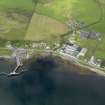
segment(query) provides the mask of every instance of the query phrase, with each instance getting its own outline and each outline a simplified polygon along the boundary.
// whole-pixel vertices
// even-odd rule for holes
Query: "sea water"
[[[27,67],[28,71],[25,72],[21,74],[22,75],[8,77],[4,76],[0,76],[0,105],[105,105],[105,77],[103,77],[99,76],[94,73],[82,74],[76,71],[79,71],[79,68],[74,67],[68,63],[60,63],[60,60],[56,60],[56,58],[50,57],[45,57],[43,58],[39,58],[32,61]],[[3,64],[5,65],[0,65],[0,71],[7,71],[8,67],[7,64]]]

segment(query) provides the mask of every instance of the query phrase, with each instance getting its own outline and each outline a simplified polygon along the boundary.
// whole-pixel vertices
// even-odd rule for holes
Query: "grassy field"
[[[105,0],[99,0],[100,2],[104,4],[105,2]]]
[[[4,10],[11,9],[16,9],[17,7],[17,9],[31,11],[33,8],[32,4],[33,6],[32,0],[0,0],[0,9]]]
[[[27,29],[28,23],[29,25],[29,20],[31,19],[31,15],[33,10],[33,5],[32,0],[0,0],[0,37],[8,40],[23,40]]]
[[[28,23],[28,18],[21,14],[15,13],[8,14],[6,13],[1,12],[0,15],[0,37],[5,38],[3,39],[13,40],[20,39],[20,40],[24,38],[26,27]]]
[[[46,15],[56,19],[64,22],[69,20],[71,19],[80,21],[89,22],[89,23],[94,21],[98,19],[100,17],[98,17],[100,13],[99,7],[98,6],[96,2],[94,1],[96,0],[52,0],[52,2],[50,2],[44,5],[41,4],[37,5],[37,7],[36,12],[40,14]]]
[[[27,33],[25,39],[26,40],[39,41],[46,40],[44,41],[49,41],[59,39],[61,35],[68,32],[69,31],[68,27],[64,24],[56,20],[46,16],[35,14],[34,14],[30,23],[29,28],[27,31]]]
[[[0,56],[3,56],[8,55],[6,56],[11,55],[12,55],[12,52],[10,50],[2,48],[1,46],[0,49]]]

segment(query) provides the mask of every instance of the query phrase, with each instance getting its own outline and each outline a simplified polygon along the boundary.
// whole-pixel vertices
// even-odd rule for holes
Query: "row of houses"
[[[42,42],[38,43],[32,42],[34,43],[27,44],[26,43],[25,48],[39,48],[43,49],[47,47],[47,43]]]
[[[17,48],[14,46],[10,43],[10,42],[6,44],[6,48],[8,48],[12,53],[11,57],[13,58],[18,57],[20,59],[30,58],[29,57],[30,53],[29,55],[27,51],[29,50],[27,49],[42,49],[46,51],[50,52],[51,48],[45,43],[43,42],[39,43],[35,43],[25,44],[25,48]]]
[[[80,29],[79,34],[81,39],[88,39],[99,40],[100,42],[101,38],[101,33],[100,32],[96,32],[92,31],[94,32],[89,32],[81,30]],[[100,59],[98,59],[93,56],[90,56],[92,57],[88,60],[87,61],[86,63],[92,66],[100,68],[101,66],[102,60]]]
[[[83,22],[76,21],[74,20],[75,21],[70,21],[66,22],[66,24],[70,29],[75,30],[83,28],[83,27],[87,25]]]

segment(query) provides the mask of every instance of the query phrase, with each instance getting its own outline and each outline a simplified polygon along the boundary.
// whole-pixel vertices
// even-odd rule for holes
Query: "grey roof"
[[[89,34],[89,38],[93,39],[97,39],[101,37],[101,33],[97,32],[90,32]]]
[[[80,31],[80,36],[81,38],[90,39],[99,39],[101,37],[101,33],[97,32],[92,32]]]

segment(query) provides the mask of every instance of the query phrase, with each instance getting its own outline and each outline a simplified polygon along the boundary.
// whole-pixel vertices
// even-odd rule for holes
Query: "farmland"
[[[50,18],[46,16],[35,14],[34,14],[30,23],[29,28],[27,31],[27,33],[25,39],[25,40],[40,41],[44,40],[49,41],[57,39],[55,38],[59,39],[60,35],[61,35],[68,32],[69,31],[67,26],[60,22],[54,19]]]
[[[86,1],[82,0],[78,1],[79,0],[65,0],[67,1],[61,0],[52,0],[44,4],[40,4],[40,3],[36,6],[35,11],[35,15],[33,17],[29,26],[29,28],[26,35],[25,40],[27,39],[32,40],[38,41],[39,40],[46,40],[46,39],[50,41],[51,40],[56,39],[56,38],[60,40],[60,36],[66,32],[67,32],[67,26],[66,28],[65,24],[69,21],[73,21],[74,20],[87,23],[88,24],[92,23],[96,21],[100,18],[100,10],[96,2],[93,0]],[[61,21],[62,33],[59,29],[60,23]],[[55,30],[55,32],[53,31],[52,33],[52,30]],[[68,30],[69,32],[71,29]],[[53,26],[55,25],[55,28]],[[55,29],[57,27],[59,28]],[[88,6],[86,5],[89,4]],[[94,11],[94,15],[93,13]],[[39,20],[38,18],[39,16]],[[47,25],[46,23],[47,21]],[[63,24],[64,22],[64,26]],[[95,15],[97,16],[94,16]],[[54,22],[55,21],[57,22]],[[59,32],[56,32],[57,31]]]
[[[73,21],[82,22],[86,24],[90,24],[89,26],[84,28],[85,29],[83,30],[90,31],[100,32],[102,36],[102,40],[98,42],[95,40],[86,40],[78,38],[77,42],[80,46],[88,48],[87,58],[93,55],[93,51],[94,51],[94,55],[98,58],[100,58],[105,59],[105,11],[105,1],[103,0],[55,0],[49,0],[37,2],[37,6],[31,1],[33,0],[0,0],[0,38],[1,38],[12,41],[17,40],[21,40],[28,41],[26,40],[33,41],[51,41],[55,42],[56,40],[60,41],[62,35],[67,33],[72,30],[67,26],[68,21]],[[69,35],[68,33],[67,38],[69,38],[70,34]]]
[[[24,38],[25,33],[27,28],[28,23],[31,18],[32,11],[33,9],[33,5],[31,0],[0,0],[0,37],[4,39],[11,40],[23,40]]]
[[[48,35],[52,37],[50,39],[53,37],[52,34],[56,37],[56,35],[58,39],[58,37],[57,33],[60,34],[64,34],[62,33],[67,32],[67,27],[65,26],[65,22],[72,20],[82,21],[88,23],[98,20],[100,13],[100,11],[97,5],[94,0],[90,0],[86,1],[82,0],[78,1],[79,0],[51,0],[51,1],[44,3],[38,3],[35,8],[35,12],[41,16],[42,16],[42,21],[44,21],[43,17],[45,18],[46,15],[46,20],[50,21],[48,26],[50,29],[49,31],[56,30],[54,29],[61,24],[62,30],[62,31],[58,32],[55,31],[55,33],[49,32],[45,32],[47,28],[47,25],[45,28],[45,25],[39,25],[39,29],[36,25],[37,29],[36,28],[37,32],[34,34],[34,38],[31,38],[31,39],[36,41],[36,36],[35,38],[36,33],[38,34],[41,39],[46,39],[47,38],[42,38],[43,36],[47,37]],[[32,0],[1,0],[0,3],[0,15],[1,25],[0,23],[1,28],[0,33],[0,37],[10,40],[22,40],[26,39],[28,40],[26,32],[28,33],[30,32],[30,27],[33,29],[33,28],[30,24],[29,31],[29,32],[27,32],[27,29],[32,16],[32,14],[34,7]],[[35,18],[35,15],[34,15],[31,22],[33,22],[34,25],[36,20],[37,21],[41,20],[41,18],[38,18],[37,14]],[[35,32],[35,28],[34,27],[34,31],[29,34]],[[56,27],[54,28],[54,23]],[[33,36],[31,35],[30,35],[31,37]],[[86,5],[89,4],[88,6]],[[39,24],[38,22],[36,23]],[[42,30],[43,27],[43,32]],[[94,11],[94,15],[93,13]],[[64,22],[64,26],[63,24]],[[52,24],[52,26],[50,25]],[[57,30],[59,31],[59,29]],[[40,34],[38,33],[42,33]],[[95,15],[97,16],[94,16]],[[51,21],[51,24],[50,23]]]
[[[87,57],[89,57],[93,55],[94,55],[98,58],[105,59],[105,52],[104,54],[105,50],[105,6],[104,2],[103,4],[104,0],[99,0],[101,1],[100,4],[101,2],[102,14],[102,18],[98,23],[86,28],[85,30],[99,32],[101,33],[101,40],[100,41],[94,40],[84,40],[83,38],[83,40],[79,38],[78,41],[78,42],[81,46],[86,47],[89,49],[87,55]]]

